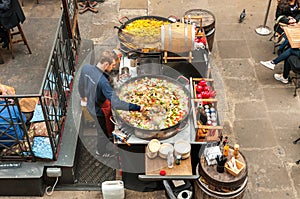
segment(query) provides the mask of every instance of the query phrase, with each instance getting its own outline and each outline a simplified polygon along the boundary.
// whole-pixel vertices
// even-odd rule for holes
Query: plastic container
[[[106,181],[102,183],[102,189],[103,199],[123,199],[125,198],[124,187],[123,181],[117,180],[115,181]]]

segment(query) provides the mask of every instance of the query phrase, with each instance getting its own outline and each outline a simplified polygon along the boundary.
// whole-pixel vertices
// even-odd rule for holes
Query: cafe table
[[[150,180],[148,181],[154,180],[175,179],[179,180],[180,179],[187,179],[194,180],[199,178],[199,175],[194,175],[192,174],[192,170],[191,157],[181,160],[179,165],[175,164],[175,161],[173,168],[168,168],[167,161],[167,159],[162,158],[159,156],[150,159],[146,154],[145,157],[145,175],[139,175],[139,179],[142,180]],[[159,171],[165,171],[165,175],[161,175]]]
[[[290,25],[283,27],[285,33],[287,37],[290,44],[291,48],[300,48],[300,24],[296,23],[298,24],[292,25]]]

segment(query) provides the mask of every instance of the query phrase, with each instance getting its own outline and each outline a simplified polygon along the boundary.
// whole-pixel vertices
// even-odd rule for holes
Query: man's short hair
[[[102,64],[106,62],[110,63],[109,64],[109,65],[113,63],[114,59],[116,61],[118,60],[118,56],[114,51],[108,50],[106,50],[102,52],[99,57],[99,62]]]

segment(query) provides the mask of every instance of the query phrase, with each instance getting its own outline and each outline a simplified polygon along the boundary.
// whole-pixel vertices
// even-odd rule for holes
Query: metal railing
[[[54,42],[39,93],[35,94],[17,95],[0,95],[0,161],[10,160],[35,161],[41,159],[56,160],[59,152],[59,147],[62,137],[69,99],[72,88],[72,84],[73,80],[80,41],[79,29],[77,28],[74,37],[70,38],[67,30],[65,18],[62,12],[57,29]],[[29,98],[36,101],[36,106],[34,112],[28,113],[22,113],[20,103],[20,99]],[[33,124],[43,123],[45,132],[42,136],[35,131],[42,130],[32,128]]]

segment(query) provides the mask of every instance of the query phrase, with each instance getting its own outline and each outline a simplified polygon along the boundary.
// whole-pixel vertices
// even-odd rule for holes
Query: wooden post
[[[72,40],[75,34],[76,27],[78,26],[77,18],[78,14],[78,9],[77,0],[62,0],[63,10],[64,17],[65,19],[66,25],[68,32],[68,37]]]

